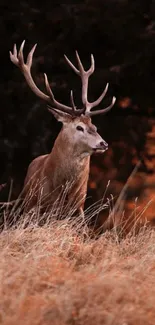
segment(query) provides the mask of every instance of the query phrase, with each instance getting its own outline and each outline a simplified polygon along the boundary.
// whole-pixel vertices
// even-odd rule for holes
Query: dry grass
[[[0,236],[0,325],[14,325],[18,324],[27,325],[65,325],[101,324],[111,325],[154,324],[155,316],[154,302],[155,298],[155,230],[143,228],[137,236],[130,234],[120,242],[115,232],[108,232],[96,239],[88,237],[87,227],[76,226],[69,218],[64,220],[56,220],[41,227],[32,223],[24,230],[23,223],[19,224],[17,228],[4,230]]]

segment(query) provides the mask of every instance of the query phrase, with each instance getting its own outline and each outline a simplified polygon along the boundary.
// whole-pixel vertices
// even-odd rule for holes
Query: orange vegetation
[[[80,227],[70,219],[59,221],[54,221],[41,228],[36,224],[30,225],[25,229],[22,224],[15,228],[2,231],[0,238],[0,276],[1,280],[0,293],[1,306],[0,311],[0,325],[14,325],[18,324],[27,325],[51,325],[92,325],[113,325],[128,324],[132,325],[149,324],[154,324],[155,314],[154,302],[155,296],[155,234],[154,230],[142,228],[137,236],[130,234],[119,242],[116,232],[107,232],[98,238],[90,238],[86,226]]]

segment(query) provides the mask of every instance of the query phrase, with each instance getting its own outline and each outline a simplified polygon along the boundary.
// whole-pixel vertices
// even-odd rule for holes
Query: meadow
[[[37,216],[34,211],[31,216],[27,215],[14,226],[9,229],[5,226],[1,233],[0,240],[0,325],[14,325],[18,324],[27,325],[84,325],[95,325],[131,325],[154,324],[155,314],[154,302],[155,294],[155,230],[146,226],[141,227],[138,233],[131,231],[124,237],[120,239],[115,230],[107,231],[99,236],[92,236],[87,226],[79,220],[69,217],[60,221],[53,218],[48,218],[46,223],[41,228],[38,224]],[[25,227],[27,220],[29,224]]]

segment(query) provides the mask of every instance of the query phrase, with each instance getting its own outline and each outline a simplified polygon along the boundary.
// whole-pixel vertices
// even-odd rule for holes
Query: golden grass
[[[0,324],[5,325],[93,325],[133,325],[155,324],[155,233],[154,229],[147,229],[143,227],[137,236],[130,234],[120,241],[114,231],[105,233],[98,238],[90,238],[85,227],[76,226],[69,218],[64,220],[56,220],[41,227],[31,223],[25,230],[21,222],[16,228],[4,230],[0,235]]]

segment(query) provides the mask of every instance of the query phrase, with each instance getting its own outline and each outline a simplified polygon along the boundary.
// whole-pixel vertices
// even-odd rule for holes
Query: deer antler
[[[73,98],[73,94],[71,91],[71,103],[72,107],[67,106],[61,103],[56,100],[52,91],[50,87],[47,75],[45,73],[44,75],[47,94],[46,94],[39,89],[36,85],[32,77],[31,72],[31,68],[33,59],[33,55],[36,48],[37,44],[35,44],[29,53],[27,57],[26,64],[24,61],[23,51],[25,42],[25,40],[24,40],[21,45],[18,54],[17,52],[17,48],[15,43],[13,50],[13,54],[10,50],[10,58],[13,63],[20,69],[24,76],[27,83],[31,89],[37,96],[50,104],[55,106],[55,109],[57,109],[66,113],[77,116],[82,114],[84,111],[84,109],[76,109]]]
[[[107,108],[99,110],[92,112],[91,111],[92,108],[95,107],[100,104],[100,103],[105,96],[107,92],[109,84],[107,82],[107,84],[104,90],[100,96],[97,100],[91,103],[88,100],[88,84],[89,78],[93,73],[95,69],[95,63],[93,55],[91,53],[91,64],[90,68],[86,71],[85,71],[82,63],[79,56],[78,52],[76,50],[76,56],[79,69],[79,71],[68,58],[65,54],[64,56],[65,58],[70,67],[72,68],[75,73],[81,77],[82,85],[82,102],[84,106],[84,110],[85,114],[91,116],[99,114],[104,114],[108,112],[113,106],[116,100],[116,99],[114,96],[111,103]]]

